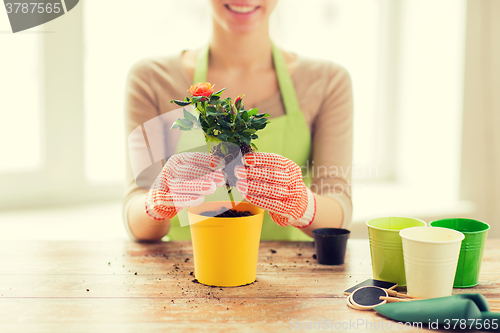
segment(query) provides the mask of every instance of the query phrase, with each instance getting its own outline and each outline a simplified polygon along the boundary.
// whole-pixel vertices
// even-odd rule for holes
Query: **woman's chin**
[[[240,23],[234,24],[235,23],[231,24],[232,23],[227,24],[227,29],[231,32],[237,34],[248,34],[253,32],[257,30],[259,26],[259,22],[249,23],[251,22],[247,22],[244,24]]]
[[[245,34],[250,33],[258,29],[261,25],[266,19],[262,8],[258,6],[255,10],[247,13],[238,13],[230,10],[226,5],[223,11],[219,17],[220,17],[225,24],[224,24],[228,30],[234,33],[241,34]]]

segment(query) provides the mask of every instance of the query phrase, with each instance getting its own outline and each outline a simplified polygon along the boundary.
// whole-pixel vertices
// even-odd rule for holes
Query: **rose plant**
[[[221,95],[225,88],[214,93],[212,84],[206,82],[192,85],[188,91],[192,97],[187,97],[183,100],[171,100],[170,102],[182,106],[192,105],[199,113],[198,117],[183,108],[183,118],[178,118],[173,124],[171,128],[186,131],[201,129],[204,134],[210,153],[222,157],[225,161],[227,167],[236,157],[258,150],[252,140],[258,139],[256,132],[265,128],[270,122],[267,118],[270,114],[264,113],[258,113],[258,109],[254,108],[246,110],[242,102],[244,95],[238,96],[233,102],[230,97],[222,99]],[[235,186],[237,180],[234,174],[234,167],[229,169],[225,167],[227,177],[226,186],[232,202],[231,188]],[[209,147],[211,142],[214,147]]]

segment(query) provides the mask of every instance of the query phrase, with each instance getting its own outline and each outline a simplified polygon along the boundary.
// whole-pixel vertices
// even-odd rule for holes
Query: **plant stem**
[[[226,182],[226,187],[228,191],[228,194],[230,198],[233,209],[236,209],[235,202],[234,204],[234,199],[232,195],[231,190],[232,190],[229,184],[227,183]]]
[[[236,205],[235,205],[233,196],[231,192],[232,189],[228,183],[226,183],[226,188],[228,192],[228,194],[230,198],[231,204],[234,210],[235,208],[236,210]],[[211,149],[208,141],[206,141],[208,150],[209,155],[210,153]]]
[[[205,133],[205,137],[208,150],[208,154],[210,154],[211,150],[209,142],[206,140],[208,139],[206,134]]]

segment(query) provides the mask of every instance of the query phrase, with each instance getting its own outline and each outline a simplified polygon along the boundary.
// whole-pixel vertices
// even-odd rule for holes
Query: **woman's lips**
[[[225,6],[228,10],[233,16],[234,17],[241,20],[248,19],[261,7],[259,6],[240,5],[236,5],[226,4]]]

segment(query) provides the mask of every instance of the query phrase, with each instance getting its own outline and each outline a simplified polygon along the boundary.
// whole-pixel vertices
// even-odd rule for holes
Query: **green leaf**
[[[214,136],[206,136],[206,141],[209,142],[221,142],[221,140]]]
[[[210,99],[210,103],[213,103],[219,100],[220,98],[220,96],[214,95],[212,95]]]
[[[192,99],[192,103],[196,103],[201,101],[202,98],[204,98],[204,96],[194,96]]]
[[[258,129],[259,130],[260,130],[264,129],[267,125],[269,123],[265,123],[261,125],[260,125]]]
[[[267,121],[268,123],[268,120],[264,118],[260,118],[258,119],[254,119],[253,118],[252,123],[255,124],[261,125],[266,123]]]
[[[233,108],[230,113],[231,115],[231,122],[234,123],[236,119],[236,115],[238,112],[238,110],[236,110]]]
[[[260,130],[266,127],[267,123],[252,123],[251,126],[253,129]]]
[[[220,134],[216,137],[222,141],[226,141],[229,137],[230,136],[226,133],[222,133]]]
[[[247,129],[243,131],[243,133],[254,134],[256,131],[256,129]]]
[[[221,125],[227,128],[233,127],[234,125],[234,123],[230,123],[226,121],[223,119],[217,119],[217,122]]]
[[[184,108],[183,109],[183,114],[185,119],[192,122],[197,122],[198,120],[198,118],[189,112]]]
[[[271,116],[267,113],[263,113],[265,114],[258,114],[254,116],[256,118],[269,117]]]
[[[205,117],[200,116],[199,118],[201,126],[205,126],[205,124],[208,128],[210,124],[209,123],[207,118]]]
[[[218,115],[219,113],[216,108],[212,106],[208,106],[206,109],[208,115]]]
[[[191,102],[176,100],[171,100],[170,103],[174,103],[180,106],[186,106],[191,104]]]
[[[187,120],[182,118],[178,118],[176,121],[177,124],[182,128],[186,128],[190,129],[193,125],[193,122]]]
[[[179,123],[178,125],[175,121],[171,127],[171,129],[173,129],[180,128]]]
[[[214,123],[215,130],[220,131],[218,132],[222,132],[226,130],[227,129],[223,127],[223,126],[218,123]],[[215,131],[214,133],[216,133]]]
[[[249,113],[247,111],[243,111],[241,115],[241,117],[244,121],[248,121],[249,119]]]
[[[257,108],[253,108],[248,111],[249,116],[254,116],[258,113],[258,109]]]
[[[224,88],[218,91],[214,94],[212,95],[215,96],[213,95],[218,96],[220,97],[222,93],[226,88]]]
[[[253,143],[249,144],[256,150],[258,150],[257,146]]]
[[[241,137],[242,140],[245,144],[250,145],[251,141],[251,139],[249,135],[247,134],[243,134]]]

